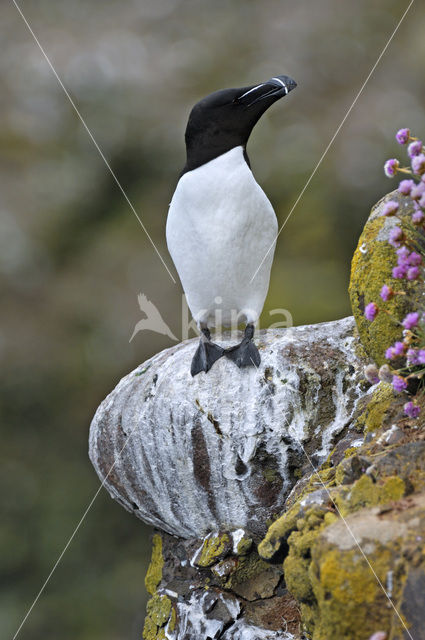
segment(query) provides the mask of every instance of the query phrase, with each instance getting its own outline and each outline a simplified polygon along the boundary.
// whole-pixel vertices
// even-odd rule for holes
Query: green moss
[[[147,372],[151,365],[150,363],[148,366],[147,366],[143,369],[142,370],[135,373],[135,377],[140,376]]]
[[[258,554],[254,551],[247,556],[243,556],[239,561],[236,569],[230,576],[225,584],[226,589],[231,589],[234,585],[243,583],[251,579],[270,568],[270,565],[260,558]]]
[[[361,341],[368,355],[381,366],[385,360],[384,356],[386,348],[401,336],[402,329],[395,320],[401,320],[410,309],[408,300],[406,296],[395,296],[385,304],[385,310],[389,313],[379,313],[373,322],[369,322],[364,315],[365,306],[371,302],[382,303],[379,296],[380,290],[384,283],[388,284],[396,291],[401,291],[405,284],[393,278],[391,272],[395,262],[394,250],[387,242],[389,231],[393,223],[390,219],[379,216],[380,209],[385,202],[391,199],[399,202],[402,217],[409,216],[413,210],[413,204],[411,200],[402,196],[397,192],[393,192],[380,201],[374,208],[370,217],[367,221],[352,260],[351,275],[349,289],[351,304]],[[410,284],[408,289],[412,289],[414,285]]]
[[[153,547],[151,561],[146,574],[145,581],[145,585],[147,590],[150,595],[154,595],[159,584],[162,578],[162,571],[164,563],[162,552],[162,537],[158,534],[153,535]]]
[[[268,482],[272,483],[278,480],[280,480],[280,475],[277,469],[270,468],[266,468],[262,470],[262,474],[265,480]]]
[[[195,564],[200,567],[206,568],[214,564],[215,562],[226,554],[230,547],[230,539],[228,534],[224,533],[218,533],[208,536],[204,541],[202,547],[195,561]]]

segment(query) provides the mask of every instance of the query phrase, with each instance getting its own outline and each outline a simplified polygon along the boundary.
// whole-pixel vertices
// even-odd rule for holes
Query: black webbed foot
[[[261,358],[257,348],[252,341],[252,339],[254,332],[254,325],[248,324],[245,329],[245,335],[241,342],[237,345],[230,347],[225,350],[225,355],[236,364],[239,368],[251,366],[259,367],[261,360]]]
[[[224,355],[225,350],[218,345],[212,342],[209,330],[207,328],[203,328],[199,344],[191,363],[191,373],[192,377],[203,371],[208,372],[216,361]]]

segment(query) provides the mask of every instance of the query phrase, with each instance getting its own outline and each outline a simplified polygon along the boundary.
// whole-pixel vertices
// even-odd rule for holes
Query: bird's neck
[[[202,166],[228,152],[241,146],[243,156],[248,166],[251,167],[245,144],[241,145],[237,144],[238,145],[230,145],[228,149],[224,146],[217,148],[197,148],[191,149],[187,147],[187,159],[186,164],[181,173],[180,177],[186,173]]]

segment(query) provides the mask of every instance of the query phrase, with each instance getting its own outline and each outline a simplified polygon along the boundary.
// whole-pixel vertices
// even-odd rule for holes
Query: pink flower
[[[406,380],[402,377],[397,375],[394,375],[392,380],[392,384],[395,391],[399,393],[403,391],[407,388],[407,384]]]
[[[408,257],[407,260],[408,264],[412,266],[416,266],[421,264],[422,263],[422,259],[421,255],[416,252],[411,252]]]
[[[374,633],[369,637],[369,640],[388,640],[388,634],[384,631],[378,631]]]
[[[415,174],[422,175],[425,171],[425,156],[422,152],[418,155],[413,157],[411,163],[412,169]]]
[[[405,265],[398,265],[392,269],[392,274],[393,278],[400,279],[406,277],[408,267]]]
[[[425,183],[421,181],[413,187],[412,187],[410,195],[413,199],[418,200],[422,197],[421,196],[425,193]]]
[[[390,347],[386,349],[385,354],[385,358],[389,360],[393,360],[391,359],[395,358],[394,347]]]
[[[395,215],[399,208],[399,204],[395,201],[391,200],[387,202],[386,202],[383,207],[382,209],[381,216],[391,216]],[[424,186],[425,188],[425,183]]]
[[[379,311],[378,307],[377,306],[374,302],[370,302],[365,308],[364,314],[367,320],[371,322],[374,320],[377,315]]]
[[[417,363],[420,364],[425,364],[425,350],[423,349],[422,349],[417,352]]]
[[[399,247],[401,242],[403,238],[403,232],[401,228],[397,226],[392,229],[391,230],[389,234],[389,238],[388,242],[393,246],[395,247]]]
[[[394,292],[388,285],[384,284],[381,289],[380,293],[380,297],[385,301],[387,301],[393,297],[394,293]]]
[[[374,364],[370,364],[365,367],[364,372],[366,378],[372,385],[376,384],[380,382],[380,380],[377,367]]]
[[[421,410],[419,406],[410,401],[403,406],[405,414],[411,418],[417,418],[420,413]]]
[[[407,270],[407,279],[410,281],[415,280],[418,278],[419,274],[419,267],[415,266],[411,267]]]
[[[416,184],[413,180],[409,179],[405,179],[400,182],[398,189],[399,193],[403,195],[410,195],[411,190],[415,185]]]
[[[408,364],[410,365],[414,365],[418,364],[418,355],[415,349],[409,348],[406,355]]]
[[[396,137],[397,142],[401,145],[405,145],[409,141],[410,135],[410,130],[407,128],[401,128],[397,133],[395,137]]]
[[[406,348],[403,342],[397,341],[393,346],[395,356],[403,356]]]
[[[415,141],[409,144],[408,149],[408,154],[410,158],[412,158],[418,155],[422,152],[422,148],[423,146],[422,141],[418,140]]]
[[[425,216],[423,212],[418,209],[412,215],[412,220],[413,224],[418,225],[422,224],[425,218]]]
[[[417,312],[412,312],[407,314],[402,323],[402,324],[404,328],[410,330],[414,328],[418,324],[419,318],[419,313]]]
[[[409,249],[405,246],[400,247],[402,248],[397,249],[396,254],[398,257],[398,264],[400,265],[404,264],[408,264],[408,258],[410,254]]]
[[[388,160],[387,160],[384,166],[384,171],[387,177],[394,177],[394,176],[397,172],[400,165],[399,161],[396,159],[390,159]]]

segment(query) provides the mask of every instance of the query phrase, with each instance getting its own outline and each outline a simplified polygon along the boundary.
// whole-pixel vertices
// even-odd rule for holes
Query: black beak
[[[250,107],[260,101],[266,99],[272,99],[273,102],[286,95],[298,85],[290,76],[280,75],[281,76],[276,76],[265,82],[248,88],[243,94],[235,99],[235,102],[241,103],[248,107]]]

